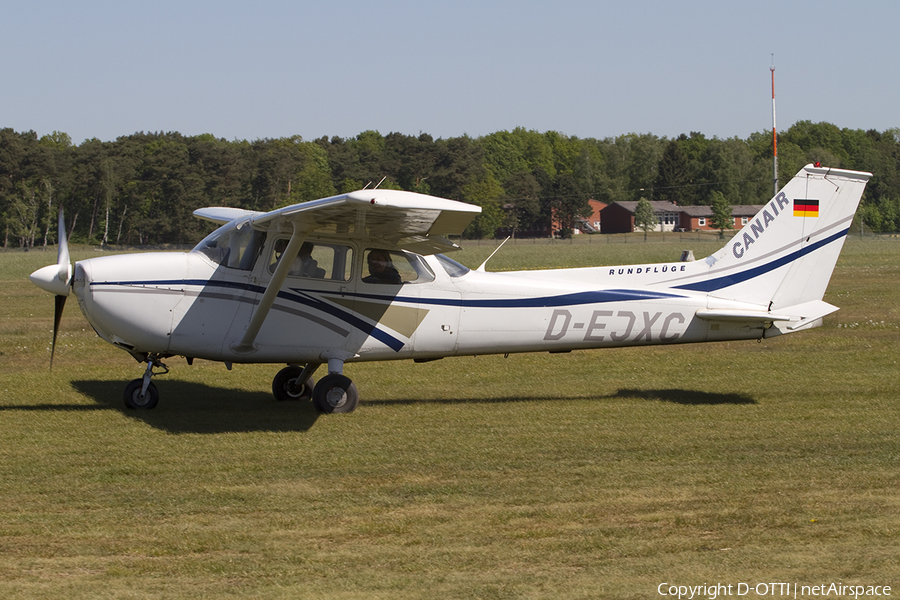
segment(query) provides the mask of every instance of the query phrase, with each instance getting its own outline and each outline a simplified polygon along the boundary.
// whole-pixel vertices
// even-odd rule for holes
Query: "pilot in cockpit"
[[[311,242],[303,242],[294,260],[288,275],[294,276],[314,278],[324,278],[326,274],[325,270],[318,266],[317,261],[311,257],[314,246]],[[276,264],[281,258],[288,245],[288,240],[281,239],[276,241],[274,251],[275,259],[269,267],[270,272],[274,272]]]
[[[367,264],[370,275],[362,279],[367,283],[376,283],[397,284],[401,284],[401,277],[398,271],[394,266],[388,251],[377,249],[369,251],[367,259]]]

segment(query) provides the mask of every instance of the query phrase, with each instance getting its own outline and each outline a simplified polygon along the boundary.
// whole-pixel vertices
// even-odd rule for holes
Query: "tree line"
[[[0,223],[4,249],[56,243],[56,216],[60,205],[65,209],[67,229],[73,242],[125,245],[194,244],[211,226],[190,216],[197,207],[220,205],[262,211],[371,186],[420,192],[481,205],[483,212],[464,234],[468,237],[493,237],[499,228],[522,232],[549,231],[553,223],[563,236],[571,233],[579,216],[590,214],[588,198],[608,202],[646,199],[674,201],[680,205],[707,205],[724,200],[731,204],[763,204],[773,195],[773,157],[771,132],[754,133],[746,139],[721,139],[694,132],[673,138],[634,133],[606,139],[579,138],[551,131],[542,133],[521,128],[481,136],[435,139],[424,133],[417,136],[366,131],[353,138],[325,137],[309,141],[298,137],[231,142],[211,135],[184,136],[176,132],[137,133],[106,142],[92,138],[76,146],[65,132],[43,135],[0,128]],[[882,132],[842,129],[831,124],[801,121],[778,135],[779,181],[783,185],[807,162],[873,172],[859,213],[867,228],[875,232],[900,231],[900,128]]]

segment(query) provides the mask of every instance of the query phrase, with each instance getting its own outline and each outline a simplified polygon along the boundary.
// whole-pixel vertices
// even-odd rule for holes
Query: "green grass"
[[[848,240],[825,299],[843,308],[816,330],[765,341],[550,354],[469,357],[419,364],[407,362],[348,365],[347,373],[358,383],[363,402],[353,415],[317,416],[309,404],[275,403],[269,389],[276,365],[237,365],[230,373],[220,364],[169,359],[172,373],[157,379],[162,401],[155,411],[129,412],[121,403],[123,383],[142,374],[142,366],[96,338],[72,300],[66,308],[53,373],[47,371],[53,300],[26,281],[28,272],[55,260],[55,252],[0,253],[0,596],[10,598],[653,598],[658,585],[786,581],[811,585],[834,582],[900,586],[897,539],[900,534],[900,384],[898,378],[900,240]],[[507,245],[488,263],[491,270],[677,260],[683,248],[704,257],[700,242],[600,244],[591,242]],[[476,267],[493,248],[473,245],[454,257]],[[74,248],[74,259],[94,254],[90,249]]]

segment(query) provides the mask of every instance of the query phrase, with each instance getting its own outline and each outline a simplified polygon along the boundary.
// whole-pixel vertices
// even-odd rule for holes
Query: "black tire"
[[[143,378],[133,380],[126,385],[124,392],[124,401],[126,408],[134,410],[140,409],[147,410],[152,409],[157,406],[159,399],[159,393],[155,384],[151,382],[148,387],[145,395],[141,399],[141,390],[143,386]]]
[[[303,368],[298,366],[288,366],[277,373],[273,380],[272,387],[274,397],[278,401],[307,401],[312,398],[315,382],[311,377],[298,389],[296,385],[296,381],[303,372]]]
[[[324,414],[335,413],[349,413],[355,410],[359,401],[357,386],[348,377],[338,374],[329,374],[321,379],[314,389],[313,396],[313,402],[317,411]]]

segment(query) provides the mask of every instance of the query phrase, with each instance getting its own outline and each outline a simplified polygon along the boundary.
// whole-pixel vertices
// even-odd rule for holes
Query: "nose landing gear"
[[[146,360],[148,364],[143,377],[133,380],[126,385],[124,392],[124,402],[127,408],[132,409],[143,409],[148,410],[156,407],[159,400],[159,393],[157,387],[152,383],[151,379],[153,375],[159,375],[169,373],[168,367],[161,362],[161,355],[152,354],[147,356]],[[154,367],[162,369],[161,371],[153,371]]]

